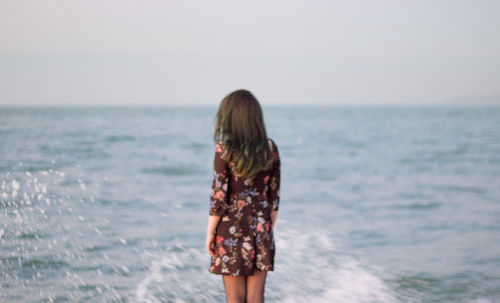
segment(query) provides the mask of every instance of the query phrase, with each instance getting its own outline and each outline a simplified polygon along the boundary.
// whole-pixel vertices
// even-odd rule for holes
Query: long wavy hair
[[[269,145],[261,107],[258,101],[251,92],[243,89],[239,89],[228,94],[221,102],[216,117],[214,138],[215,144],[222,142],[225,151],[224,156],[224,160],[228,163],[232,162],[234,171],[239,175],[245,178],[252,178],[262,171],[268,170],[272,166],[273,156]]]

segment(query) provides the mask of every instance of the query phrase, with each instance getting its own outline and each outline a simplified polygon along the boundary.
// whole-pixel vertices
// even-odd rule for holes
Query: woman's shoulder
[[[223,152],[224,150],[224,146],[222,141],[218,141],[215,147],[215,151],[218,152]]]
[[[269,138],[268,137],[268,141],[271,147],[273,158],[273,165],[274,165],[279,162],[280,157],[278,148],[276,144],[273,139]]]
[[[273,152],[273,153],[277,153],[278,155],[278,147],[273,139],[269,138],[268,137],[268,141],[270,145]]]

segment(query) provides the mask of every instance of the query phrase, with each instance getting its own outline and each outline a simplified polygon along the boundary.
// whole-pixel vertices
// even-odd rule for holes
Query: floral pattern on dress
[[[219,142],[216,146],[215,151],[212,187],[210,193],[210,215],[222,216],[215,230],[215,256],[211,257],[211,261],[209,271],[216,274],[233,275],[252,275],[255,269],[266,271],[274,270],[275,245],[272,227],[271,214],[273,210],[277,211],[279,207],[280,196],[279,192],[281,167],[278,149],[274,141],[270,139],[273,151],[273,164],[271,168],[256,175],[253,179],[245,178],[235,175],[232,163],[227,164],[223,159],[224,153],[223,145]]]

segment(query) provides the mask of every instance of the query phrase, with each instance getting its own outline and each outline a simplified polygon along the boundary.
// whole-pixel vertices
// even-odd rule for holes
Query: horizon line
[[[297,103],[285,104],[281,103],[265,104],[260,103],[262,107],[500,107],[500,103],[451,103],[424,103],[420,104],[416,103],[356,103],[352,104],[340,103],[335,104],[305,103]],[[199,104],[194,103],[182,104],[154,104],[148,103],[150,104],[17,104],[13,105],[9,104],[0,104],[0,108],[51,108],[55,107],[76,108],[80,107],[89,108],[93,107],[102,108],[149,107],[216,107],[220,104]]]

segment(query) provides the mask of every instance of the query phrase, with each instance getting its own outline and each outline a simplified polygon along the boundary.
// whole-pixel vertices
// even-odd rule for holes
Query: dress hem
[[[217,275],[230,276],[246,276],[253,275],[256,270],[263,271],[274,271],[274,268],[267,269],[265,270],[261,270],[256,268],[252,273],[248,273],[246,272],[235,275],[232,273],[226,273],[216,272],[210,271],[210,268],[208,271],[213,274]]]

